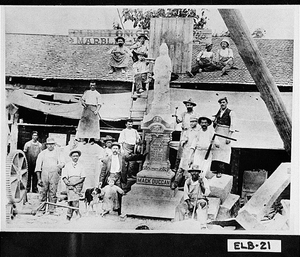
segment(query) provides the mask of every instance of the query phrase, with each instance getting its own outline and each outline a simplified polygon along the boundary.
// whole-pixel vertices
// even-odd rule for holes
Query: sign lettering
[[[171,181],[169,180],[171,179],[154,178],[141,177],[137,177],[137,184],[155,185],[158,186],[170,186]]]

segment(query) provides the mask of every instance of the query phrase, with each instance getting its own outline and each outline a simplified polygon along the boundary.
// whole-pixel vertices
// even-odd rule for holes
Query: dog
[[[102,203],[101,194],[101,189],[100,189],[97,187],[93,188],[90,188],[86,189],[85,194],[85,199],[84,199],[86,210],[87,215],[91,209],[92,212],[96,211],[96,216],[100,214],[100,209],[101,209],[99,205]]]

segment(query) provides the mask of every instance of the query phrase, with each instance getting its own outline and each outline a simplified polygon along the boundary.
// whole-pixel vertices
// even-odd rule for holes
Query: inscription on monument
[[[161,137],[157,137],[159,138],[154,138],[150,146],[150,161],[161,162],[165,161],[165,153],[163,143],[163,141]]]
[[[168,179],[158,178],[139,177],[137,177],[137,183],[140,184],[152,185],[163,186],[170,186],[170,182],[172,182]]]

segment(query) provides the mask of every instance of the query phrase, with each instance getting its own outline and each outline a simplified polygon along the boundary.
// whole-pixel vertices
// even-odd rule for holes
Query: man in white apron
[[[219,179],[222,173],[228,173],[231,155],[231,147],[230,140],[220,137],[216,137],[214,144],[212,160],[212,171],[216,172]],[[215,133],[229,137],[231,137],[235,129],[234,129],[236,117],[234,112],[227,107],[228,103],[227,97],[223,97],[218,100],[220,106],[219,110],[215,116],[214,122]]]
[[[47,138],[46,145],[47,149],[43,150],[38,156],[36,164],[35,172],[37,173],[38,180],[38,184],[41,188],[40,195],[41,193],[41,202],[48,201],[52,203],[57,203],[57,197],[56,195],[61,172],[61,171],[64,166],[64,161],[63,156],[55,147],[55,140],[52,138]],[[55,206],[49,204],[48,210],[50,214],[56,215]],[[45,213],[45,207],[41,211]]]
[[[205,160],[205,156],[207,152],[211,142],[214,132],[213,128],[209,127],[212,123],[212,121],[207,117],[203,116],[199,118],[199,121],[201,129],[199,131],[197,136],[191,144],[190,148],[189,159],[189,166],[196,165],[203,171],[205,177],[210,169],[212,157],[212,153],[209,154],[207,160]]]

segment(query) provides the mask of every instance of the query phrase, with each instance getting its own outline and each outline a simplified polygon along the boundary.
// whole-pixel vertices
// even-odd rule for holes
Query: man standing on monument
[[[81,99],[81,103],[84,108],[83,111],[81,118],[79,122],[76,138],[86,138],[84,139],[92,138],[99,139],[100,135],[100,126],[99,121],[100,117],[99,113],[98,113],[102,105],[102,100],[101,95],[96,89],[96,82],[92,81],[91,83],[90,81],[90,90],[85,91]]]
[[[201,129],[199,131],[197,136],[191,144],[190,148],[189,159],[189,166],[193,165],[197,165],[202,171],[204,175],[205,176],[210,169],[212,157],[212,153],[210,153],[207,160],[205,160],[205,156],[207,152],[214,134],[214,130],[211,128],[209,128],[212,122],[209,118],[203,116],[199,118],[199,121]]]
[[[32,193],[38,193],[37,182],[38,182],[37,178],[37,174],[35,172],[36,161],[39,153],[42,151],[42,145],[38,140],[38,132],[33,130],[32,135],[32,140],[26,142],[24,146],[24,150],[23,150],[26,155],[27,160],[28,164],[28,179],[26,191],[29,193],[31,190],[31,185],[32,187]]]
[[[197,117],[193,115],[191,116],[190,117],[190,128],[187,130],[183,131],[183,134],[180,141],[180,146],[183,148],[182,155],[179,165],[179,168],[176,173],[175,178],[171,185],[171,189],[175,189],[181,181],[183,176],[187,177],[187,174],[185,174],[189,168],[189,164],[190,150],[192,142],[196,139],[200,130],[200,126],[198,124],[198,117]]]
[[[212,159],[212,165],[211,169],[217,173],[217,177],[220,178],[222,173],[228,173],[231,155],[231,147],[230,140],[219,137],[218,136],[215,140]],[[234,112],[227,107],[228,103],[227,97],[223,97],[218,100],[220,107],[219,111],[217,113],[213,122],[215,130],[215,133],[223,135],[230,138],[235,130],[235,123],[236,117]]]
[[[193,166],[193,168],[187,172],[192,176],[185,181],[184,190],[184,195],[180,203],[176,208],[175,213],[175,221],[181,221],[190,217],[194,218],[196,212],[197,219],[200,223],[201,228],[206,228],[207,219],[208,201],[206,197],[210,194],[210,190],[208,182],[201,170],[197,166]]]

